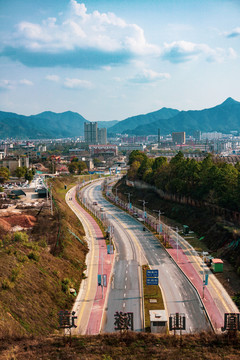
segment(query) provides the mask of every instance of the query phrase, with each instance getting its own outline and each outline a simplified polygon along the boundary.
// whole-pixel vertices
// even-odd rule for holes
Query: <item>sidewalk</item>
[[[87,258],[87,265],[88,269],[87,274],[88,278],[82,281],[78,296],[74,305],[74,309],[76,308],[82,319],[87,320],[86,326],[80,324],[77,333],[93,335],[100,333],[105,306],[105,302],[107,299],[107,290],[110,283],[110,275],[111,273],[114,255],[107,254],[107,247],[100,228],[99,226],[89,213],[80,206],[75,197],[76,195],[76,187],[75,187],[69,191],[69,196],[72,200],[67,202],[68,204],[75,213],[83,223],[85,233],[89,236],[90,231],[92,239],[88,239],[90,246],[90,251],[92,254],[88,253]],[[106,275],[106,287],[97,286],[97,275],[102,274]]]
[[[184,272],[197,289],[213,325],[215,329],[219,331],[223,325],[224,321],[224,313],[238,313],[239,311],[229,295],[215,276],[203,262],[194,249],[189,245],[185,239],[178,235],[178,248],[177,250],[176,234],[174,231],[174,238],[169,239],[172,249],[166,249],[169,253]],[[208,281],[208,285],[203,288],[203,272],[209,276]]]

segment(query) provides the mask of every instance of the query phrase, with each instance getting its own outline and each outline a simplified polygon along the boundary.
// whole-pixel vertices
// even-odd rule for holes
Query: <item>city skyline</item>
[[[164,106],[181,110],[200,109],[212,107],[220,103],[230,96],[236,100],[240,100],[238,89],[239,77],[238,68],[239,64],[240,6],[239,1],[229,0],[211,0],[204,4],[193,0],[165,1],[124,1],[89,0],[81,2],[76,0],[50,1],[13,0],[10,2],[0,1],[1,18],[0,33],[0,91],[1,95],[0,110],[14,112],[25,115],[35,114],[45,111],[63,112],[69,110],[78,112],[89,121],[122,120],[128,117],[157,110]]]

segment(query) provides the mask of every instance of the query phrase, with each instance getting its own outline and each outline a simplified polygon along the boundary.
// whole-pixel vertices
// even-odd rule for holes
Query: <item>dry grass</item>
[[[8,341],[3,341],[0,346],[0,359],[5,359],[30,360],[34,359],[51,360],[55,359],[84,360],[120,360],[125,359],[129,360],[133,359],[144,360],[191,360],[196,358],[200,360],[204,359],[209,360],[238,360],[240,357],[240,343],[239,339],[230,340],[226,336],[220,335],[218,336],[206,333],[202,333],[198,335],[184,335],[181,342],[179,337],[168,336],[140,333],[127,332],[121,334],[117,333],[94,336],[83,336],[75,337],[70,341],[58,336],[39,338],[8,339]]]
[[[85,256],[88,250],[86,245],[81,244],[76,238],[69,233],[68,228],[80,238],[83,238],[84,232],[81,224],[78,219],[72,212],[65,203],[62,191],[66,182],[73,182],[68,178],[54,182],[54,197],[56,204],[54,215],[50,215],[48,209],[43,209],[39,215],[34,211],[27,210],[25,214],[34,215],[37,220],[33,229],[27,231],[29,241],[11,241],[11,235],[0,232],[0,240],[4,240],[0,249],[0,339],[22,336],[24,334],[48,334],[58,330],[58,311],[65,308],[70,309],[75,297],[69,293],[68,288],[73,287],[78,290],[85,268]],[[68,285],[64,286],[64,279],[68,279]]]

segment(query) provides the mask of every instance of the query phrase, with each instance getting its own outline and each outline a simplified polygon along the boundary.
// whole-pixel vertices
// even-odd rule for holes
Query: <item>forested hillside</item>
[[[215,162],[209,153],[204,160],[199,162],[194,159],[184,158],[183,152],[179,152],[169,163],[166,157],[159,157],[154,159],[148,158],[145,154],[138,151],[133,151],[130,156],[129,162],[131,166],[128,173],[129,180],[139,179],[157,187],[157,188],[167,192],[191,197],[193,199],[206,201],[212,204],[236,211],[240,211],[240,164],[232,165],[220,160]]]

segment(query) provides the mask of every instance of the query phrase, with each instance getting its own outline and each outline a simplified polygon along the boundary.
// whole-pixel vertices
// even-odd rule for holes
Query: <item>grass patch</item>
[[[206,244],[202,241],[204,240],[199,240],[199,238],[195,233],[191,233],[187,236],[182,233],[180,233],[179,232],[180,236],[184,237],[184,238],[196,251],[200,252],[205,251],[203,252],[208,252],[210,251]]]
[[[144,303],[145,321],[145,329],[146,331],[150,331],[150,319],[149,310],[163,310],[165,309],[162,294],[159,286],[155,285],[146,285],[146,270],[150,269],[148,265],[143,265],[142,267],[143,281]],[[153,299],[157,302],[150,302],[150,299]]]

